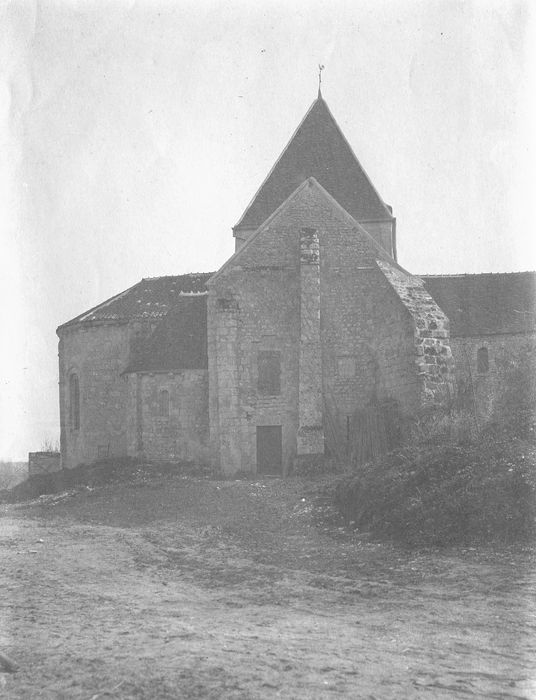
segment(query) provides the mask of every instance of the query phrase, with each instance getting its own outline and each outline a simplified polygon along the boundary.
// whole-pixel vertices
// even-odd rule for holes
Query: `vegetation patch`
[[[0,491],[0,502],[13,503],[34,499],[43,495],[55,494],[81,487],[88,487],[92,488],[100,486],[124,483],[147,483],[157,476],[187,475],[206,476],[210,474],[210,469],[190,462],[149,462],[127,457],[118,457],[100,460],[90,464],[83,464],[71,469],[65,469],[48,474],[35,475],[20,483],[13,488]]]
[[[414,446],[407,446],[386,455],[377,462],[363,465],[341,478],[335,490],[335,502],[350,525],[377,538],[388,539],[413,546],[439,546],[497,541],[510,542],[531,540],[536,535],[536,443],[532,426],[516,432],[494,425],[465,442],[434,441]]]

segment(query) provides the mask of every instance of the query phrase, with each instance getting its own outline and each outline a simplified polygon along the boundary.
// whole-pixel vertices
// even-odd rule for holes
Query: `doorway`
[[[257,474],[270,475],[282,475],[282,426],[258,426],[256,432]]]

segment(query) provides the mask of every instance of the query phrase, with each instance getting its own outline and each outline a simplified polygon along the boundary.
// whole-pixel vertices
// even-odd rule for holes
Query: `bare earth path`
[[[47,496],[29,504],[0,506],[1,581],[0,650],[20,664],[18,674],[0,674],[0,696],[7,698],[103,698],[494,698],[536,698],[536,613],[534,553],[520,548],[492,551],[461,550],[412,554],[316,527],[314,521],[310,487],[301,481],[221,482],[181,477],[164,477],[85,491],[61,498]]]

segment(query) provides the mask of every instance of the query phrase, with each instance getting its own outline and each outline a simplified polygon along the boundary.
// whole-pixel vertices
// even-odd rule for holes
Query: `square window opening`
[[[257,387],[259,394],[267,396],[276,396],[281,394],[281,355],[280,351],[271,351],[259,351],[257,358],[258,374],[257,383]]]

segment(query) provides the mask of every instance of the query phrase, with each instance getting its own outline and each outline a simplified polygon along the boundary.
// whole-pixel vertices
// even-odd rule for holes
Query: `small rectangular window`
[[[158,407],[158,415],[161,417],[169,417],[169,405],[170,403],[168,390],[160,390],[159,396]]]
[[[347,379],[355,377],[356,373],[356,361],[354,357],[339,357],[337,360],[338,365],[337,368],[338,375],[340,378]]]
[[[80,430],[80,399],[79,380],[77,375],[72,374],[69,379],[69,411],[71,428],[74,430]]]
[[[477,373],[487,373],[489,370],[489,360],[488,349],[485,347],[480,347],[477,352]]]
[[[269,395],[273,396],[281,394],[281,353],[278,351],[259,351],[257,358],[258,372],[258,379],[257,384],[258,392],[263,395]]]

